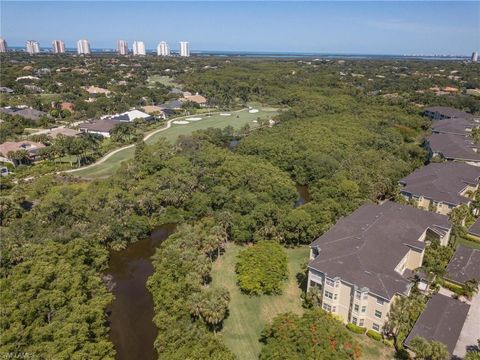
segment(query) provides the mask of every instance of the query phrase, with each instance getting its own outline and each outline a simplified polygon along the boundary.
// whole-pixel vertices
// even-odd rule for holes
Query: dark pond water
[[[116,359],[121,360],[139,359],[144,360],[152,360],[157,358],[153,344],[157,334],[157,329],[153,322],[153,299],[146,286],[147,279],[153,272],[153,266],[150,260],[156,249],[174,230],[174,225],[165,225],[153,232],[149,238],[139,241],[128,246],[125,250],[117,251],[112,251],[110,255],[109,268],[106,274],[111,280],[114,286],[113,291],[115,299],[109,307],[110,333],[110,338],[114,345],[117,352]]]
[[[153,266],[150,260],[156,249],[174,230],[175,225],[165,225],[153,232],[150,237],[132,244],[122,251],[112,251],[110,255],[109,268],[106,274],[113,286],[113,292],[116,298],[109,307],[110,338],[114,345],[117,352],[116,360],[155,360],[157,355],[153,346],[158,330],[153,322],[154,313],[152,296],[146,287],[147,278],[153,273]],[[308,187],[298,185],[297,189],[299,197],[295,205],[297,207],[310,201]]]
[[[295,207],[297,207],[309,202],[311,198],[309,193],[308,186],[306,185],[298,185],[296,186],[299,197],[295,204]]]

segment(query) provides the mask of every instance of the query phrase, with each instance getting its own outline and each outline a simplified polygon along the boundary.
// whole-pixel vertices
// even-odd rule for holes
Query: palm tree
[[[474,279],[472,279],[467,281],[466,281],[463,286],[463,291],[466,297],[470,300],[473,295],[473,294],[477,292],[479,288],[479,284],[478,280]]]

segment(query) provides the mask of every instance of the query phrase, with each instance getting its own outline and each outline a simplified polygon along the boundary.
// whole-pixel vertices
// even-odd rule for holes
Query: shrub
[[[353,332],[359,334],[364,334],[366,332],[366,328],[365,327],[361,327],[352,323],[349,323],[346,325],[347,329],[348,329]]]
[[[456,294],[459,295],[463,295],[464,293],[462,286],[452,283],[446,280],[443,283],[443,287],[444,287],[450,290]]]
[[[377,341],[381,341],[382,339],[382,335],[378,332],[370,329],[370,330],[367,331],[367,336]]]
[[[386,346],[393,347],[394,345],[394,340],[392,339],[384,339],[383,342]]]
[[[266,294],[280,294],[282,282],[287,278],[287,257],[285,251],[282,246],[275,242],[271,241],[261,241],[243,251],[237,256],[236,272],[238,276],[238,282],[241,289],[246,293],[255,295]]]

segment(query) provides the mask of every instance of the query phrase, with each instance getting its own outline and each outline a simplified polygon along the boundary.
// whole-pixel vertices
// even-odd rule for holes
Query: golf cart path
[[[87,169],[101,164],[117,153],[133,147],[135,146],[135,144],[132,144],[121,147],[110,152],[95,162],[89,165],[74,169],[66,170],[62,172],[66,173],[73,173],[78,171]],[[147,141],[151,137],[161,132],[168,130],[172,126],[172,122],[181,119],[196,116],[194,115],[186,115],[174,118],[167,121],[166,126],[159,129],[153,131],[149,133],[144,136],[143,141]],[[219,112],[213,112],[215,113],[201,114],[196,114],[199,116],[212,115],[216,115],[221,113]],[[234,111],[231,113],[236,113],[248,110],[248,108],[244,108],[239,110]]]

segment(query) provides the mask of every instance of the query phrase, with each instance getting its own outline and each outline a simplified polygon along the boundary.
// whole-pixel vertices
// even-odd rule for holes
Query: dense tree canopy
[[[273,320],[272,324],[265,329],[262,334],[262,340],[265,344],[261,351],[260,356],[260,360],[273,359],[283,359],[287,360],[308,359],[324,359],[329,360],[352,359],[358,359],[362,356],[359,344],[355,341],[343,324],[324,311],[319,308],[305,312],[301,317],[295,314],[289,313],[279,315]]]
[[[287,258],[285,250],[277,243],[272,241],[261,241],[256,244],[242,251],[237,258],[236,269],[239,287],[246,293],[255,295],[268,294],[279,294],[282,290],[282,285],[287,276]]]

